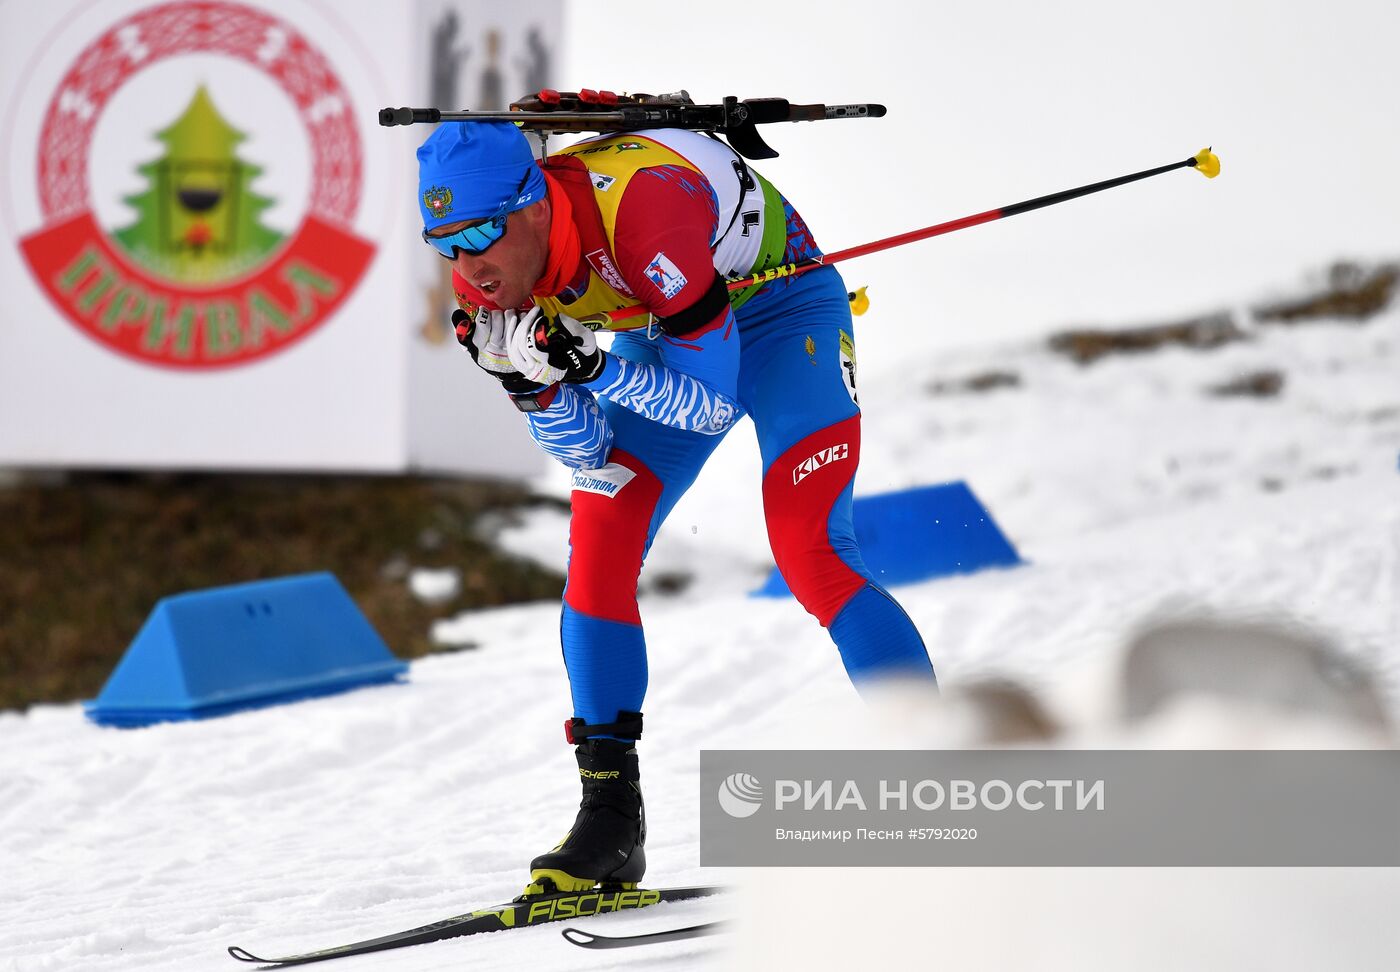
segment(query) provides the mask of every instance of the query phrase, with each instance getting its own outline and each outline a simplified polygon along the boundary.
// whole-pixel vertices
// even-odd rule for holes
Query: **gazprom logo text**
[[[829,464],[849,458],[849,443],[843,443],[822,450],[794,466],[793,475],[793,482],[795,486],[818,469]]]
[[[572,479],[572,489],[576,491],[591,492],[612,498],[635,477],[636,473],[627,467],[614,463],[610,463],[600,468],[587,470],[575,470]]]

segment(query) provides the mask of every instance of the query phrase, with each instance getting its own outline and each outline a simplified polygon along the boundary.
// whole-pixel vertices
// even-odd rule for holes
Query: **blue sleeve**
[[[602,373],[586,386],[614,402],[649,419],[668,426],[712,435],[724,432],[743,414],[737,399],[740,341],[731,310],[725,310],[723,324],[705,331],[678,337],[663,336],[656,342],[661,364],[639,362],[609,353]]]
[[[604,466],[613,441],[612,431],[590,392],[580,386],[561,384],[555,398],[545,410],[526,414],[531,436],[544,452],[569,467],[577,469],[594,469]]]
[[[660,363],[641,362],[608,353],[602,374],[587,386],[561,384],[554,400],[544,411],[526,413],[530,434],[543,451],[570,468],[592,469],[604,466],[613,443],[613,433],[593,396],[595,392],[646,418],[668,426],[713,435],[727,430],[742,414],[737,398],[740,341],[731,311],[725,311],[725,325],[679,338],[664,336],[649,344]]]

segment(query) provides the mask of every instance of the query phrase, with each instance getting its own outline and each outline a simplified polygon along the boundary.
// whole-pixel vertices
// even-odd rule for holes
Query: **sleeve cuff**
[[[582,383],[584,387],[597,391],[607,388],[617,380],[621,372],[621,366],[617,357],[610,353],[604,352],[604,362],[603,367],[597,376],[590,381]]]

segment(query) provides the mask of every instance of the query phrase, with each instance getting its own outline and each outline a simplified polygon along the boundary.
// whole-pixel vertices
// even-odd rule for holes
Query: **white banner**
[[[427,291],[417,271],[431,254],[417,241],[414,150],[428,128],[386,129],[376,123],[380,107],[424,103],[432,79],[451,76],[453,48],[433,62],[433,35],[421,25],[440,22],[449,5],[426,2],[415,8],[367,2],[86,3],[57,0],[0,6],[0,156],[5,162],[0,188],[0,288],[0,465],[401,471],[416,468],[493,473],[530,473],[541,462],[504,395],[440,331],[425,338]],[[457,18],[487,4],[457,3]]]
[[[518,0],[509,4],[470,0],[424,0],[416,7],[413,105],[448,110],[503,110],[515,99],[551,85],[563,35],[562,0]],[[416,324],[410,344],[409,448],[419,467],[455,469],[465,421],[470,437],[478,431],[477,409],[487,408],[487,418],[503,406],[494,393],[486,403],[461,386],[485,376],[461,374],[461,353],[450,328],[450,314],[457,306],[452,292],[450,264],[422,243],[411,247],[413,290],[411,305]],[[493,447],[509,449],[515,466],[538,470],[543,464],[537,454],[521,455],[518,450],[534,448],[518,416],[513,416],[512,428],[502,435],[481,436],[493,440]],[[417,204],[403,209],[404,231],[416,238],[422,230]],[[428,126],[412,126],[415,146],[432,130]]]

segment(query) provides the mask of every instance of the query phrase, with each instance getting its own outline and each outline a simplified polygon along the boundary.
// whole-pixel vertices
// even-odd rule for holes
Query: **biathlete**
[[[863,565],[851,523],[852,485],[861,452],[853,332],[846,287],[833,266],[730,294],[726,282],[821,253],[801,217],[775,188],[719,139],[680,129],[659,129],[587,139],[536,162],[520,129],[506,122],[442,123],[418,150],[423,238],[453,264],[458,337],[478,365],[502,382],[541,448],[575,470],[561,638],[574,709],[565,731],[575,749],[584,794],[573,827],[553,850],[533,859],[527,894],[635,884],[644,876],[646,829],[636,747],[647,680],[647,656],[636,594],[642,564],[656,532],[727,431],[746,413],[754,422],[763,463],[762,494],[770,545],[783,577],[801,604],[827,629],[854,684],[896,676],[934,683],[933,667],[915,625]],[[578,321],[636,305],[650,313],[624,322],[646,326],[618,332],[606,351]]]

